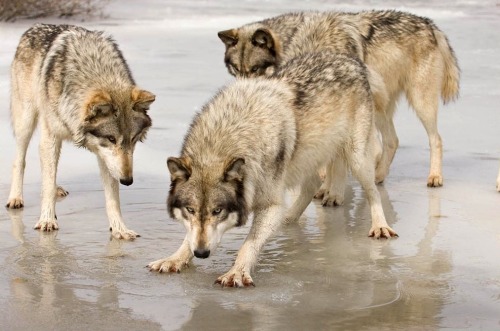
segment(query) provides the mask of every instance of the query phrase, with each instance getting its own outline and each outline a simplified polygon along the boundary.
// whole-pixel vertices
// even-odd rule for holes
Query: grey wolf
[[[37,24],[23,33],[11,67],[11,109],[12,125],[16,142],[16,156],[14,160],[11,190],[6,207],[15,209],[23,207],[23,182],[26,151],[34,130],[39,123],[41,132],[40,149],[42,180],[41,217],[34,227],[43,231],[58,230],[55,206],[57,191],[56,174],[62,142],[69,141],[96,154],[102,178],[111,233],[116,238],[133,239],[138,235],[124,225],[120,209],[118,180],[122,185],[131,185],[133,181],[133,154],[136,143],[144,140],[152,122],[147,112],[155,97],[152,93],[137,87],[123,55],[112,38],[97,31],[90,31],[78,26]]]
[[[288,59],[307,52],[326,50],[357,57],[381,77],[386,89],[380,96],[374,91],[377,127],[380,131],[383,145],[382,156],[376,167],[376,183],[383,182],[387,175],[399,143],[393,123],[393,117],[399,97],[404,94],[426,130],[430,147],[430,169],[427,181],[428,187],[438,187],[443,185],[442,166],[442,140],[438,132],[437,121],[439,98],[446,103],[458,97],[460,72],[454,52],[445,35],[430,19],[399,11],[364,11],[357,13],[333,12],[312,12],[287,14],[219,32],[218,36],[226,46],[224,60],[230,74],[245,77],[271,74],[279,65]],[[323,204],[336,204],[336,196],[343,196],[343,192],[331,192],[336,190],[328,186],[326,182],[334,182],[328,176],[331,171],[327,171],[327,179],[319,195],[326,193]]]
[[[266,240],[284,223],[296,221],[310,202],[321,183],[317,170],[329,162],[351,170],[366,192],[371,208],[372,224],[368,234],[377,238],[397,236],[387,224],[374,178],[374,141],[376,134],[372,96],[365,66],[357,59],[327,52],[306,53],[289,61],[278,69],[269,79],[263,77],[239,79],[216,94],[195,117],[184,139],[180,157],[169,157],[167,163],[171,178],[171,185],[167,201],[167,208],[170,216],[184,224],[187,234],[181,246],[172,256],[152,262],[147,266],[152,270],[163,272],[180,272],[195,257],[206,258],[214,251],[225,232],[234,227],[244,225],[252,213],[253,219],[251,229],[237,256],[234,266],[217,280],[222,286],[237,287],[254,285],[250,273]],[[300,186],[300,194],[291,208],[286,212],[284,201],[286,190]]]

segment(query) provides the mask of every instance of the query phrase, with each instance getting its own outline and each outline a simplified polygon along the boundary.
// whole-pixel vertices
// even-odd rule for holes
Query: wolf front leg
[[[189,246],[189,242],[187,236],[186,236],[182,244],[176,252],[172,255],[170,257],[154,261],[148,264],[148,268],[152,271],[165,272],[175,272],[179,273],[183,268],[188,266],[193,257],[193,254]]]
[[[272,205],[255,213],[255,216],[249,233],[246,239],[238,253],[235,263],[231,269],[225,274],[219,277],[215,283],[219,284],[223,287],[239,287],[254,286],[253,280],[250,274],[257,261],[260,251],[267,240],[279,227],[283,221],[283,206],[281,203]]]
[[[56,181],[56,175],[62,142],[61,138],[52,135],[46,125],[45,121],[42,121],[41,129],[40,148],[39,148],[41,168],[42,178],[42,190],[41,194],[42,198],[41,203],[41,213],[39,221],[35,224],[34,228],[46,231],[58,230],[58,225],[55,210],[57,188]]]
[[[129,229],[124,224],[120,208],[119,187],[118,179],[113,178],[103,160],[98,157],[98,161],[105,194],[106,210],[110,225],[110,230],[114,238],[119,239],[133,240],[140,235]]]

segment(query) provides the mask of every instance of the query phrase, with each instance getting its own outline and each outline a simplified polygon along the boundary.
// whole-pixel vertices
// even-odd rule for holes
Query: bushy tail
[[[452,101],[458,98],[459,94],[460,68],[459,70],[457,59],[455,55],[453,50],[449,44],[448,40],[444,33],[437,29],[434,30],[437,41],[439,49],[443,57],[444,61],[444,78],[443,83],[441,89],[441,96],[444,104],[450,101]]]

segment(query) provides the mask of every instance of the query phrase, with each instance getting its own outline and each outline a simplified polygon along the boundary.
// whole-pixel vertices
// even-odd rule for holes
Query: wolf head
[[[191,159],[187,157],[176,158],[171,156],[167,161],[171,177],[171,186],[167,202],[168,211],[171,217],[177,220],[182,221],[187,231],[187,236],[192,253],[199,258],[207,258],[215,249],[226,231],[234,227],[244,225],[248,217],[248,211],[244,196],[244,159],[236,158],[227,163],[207,166],[193,165]]]
[[[133,153],[137,142],[145,139],[148,130],[152,123],[147,111],[150,105],[155,99],[155,95],[147,91],[134,87],[131,91],[121,92],[100,90],[91,92],[84,104],[83,114],[84,118],[83,132],[84,136],[83,146],[95,153],[103,162],[113,177],[125,185],[131,185],[133,181]]]
[[[230,74],[237,77],[253,77],[271,74],[278,63],[281,55],[281,49],[279,41],[270,30],[264,27],[258,27],[251,25],[235,29],[217,32],[219,37],[226,47],[224,60],[227,68]]]

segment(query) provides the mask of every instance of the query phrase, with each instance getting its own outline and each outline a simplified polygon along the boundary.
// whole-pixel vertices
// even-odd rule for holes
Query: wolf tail
[[[459,94],[460,68],[459,68],[457,59],[453,50],[450,45],[448,40],[444,33],[435,28],[434,33],[436,37],[438,48],[442,55],[444,60],[444,76],[443,83],[441,89],[441,96],[444,104],[445,104],[458,98]]]

